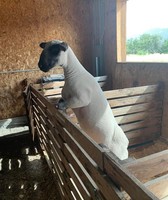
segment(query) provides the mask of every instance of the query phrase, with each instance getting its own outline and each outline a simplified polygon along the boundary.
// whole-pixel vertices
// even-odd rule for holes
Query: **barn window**
[[[168,62],[168,11],[167,13],[168,1],[166,0],[117,0],[117,58],[118,62]]]

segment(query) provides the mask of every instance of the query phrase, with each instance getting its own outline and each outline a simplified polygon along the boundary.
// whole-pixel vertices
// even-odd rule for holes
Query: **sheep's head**
[[[68,45],[64,42],[56,40],[48,42],[42,42],[40,45],[40,46],[43,50],[40,56],[40,58],[38,64],[39,67],[43,72],[47,72],[51,69],[56,66],[63,66],[66,62],[66,50],[68,49]]]

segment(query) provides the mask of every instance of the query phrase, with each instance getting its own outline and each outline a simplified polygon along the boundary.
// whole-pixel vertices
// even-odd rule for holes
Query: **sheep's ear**
[[[42,44],[41,42],[39,46],[43,49],[45,48],[46,44],[46,42],[42,42]]]
[[[65,42],[63,42],[59,44],[61,50],[66,51],[68,47],[68,44]]]

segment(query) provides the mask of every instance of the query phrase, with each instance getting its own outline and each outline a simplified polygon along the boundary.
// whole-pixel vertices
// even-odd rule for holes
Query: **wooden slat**
[[[95,191],[99,190],[98,189],[95,183],[90,176],[83,166],[80,162],[76,156],[71,150],[68,146],[64,149],[65,151],[65,155],[67,156],[71,163],[74,167],[76,171],[81,178],[83,182],[86,186],[88,190],[92,196],[93,199],[97,199],[95,197]],[[70,151],[66,151],[67,147],[69,150]]]
[[[35,131],[35,126],[33,113],[32,108],[32,104],[29,108],[28,112],[29,116],[30,126],[31,133],[34,141]]]
[[[99,77],[94,77],[97,82],[105,82],[107,78],[107,76],[97,76]]]
[[[129,140],[133,138],[148,137],[149,137],[155,134],[155,135],[159,135],[160,133],[160,127],[155,126],[153,127],[149,127],[140,129],[127,132],[126,133],[127,137]]]
[[[27,89],[23,92],[25,101],[25,103],[27,107],[26,111],[28,116],[29,122],[29,128],[32,135],[33,141],[34,139],[35,131],[35,127],[34,123],[35,125],[32,109],[32,103],[31,96],[31,92],[29,87],[27,87]]]
[[[108,101],[112,109],[113,108],[121,106],[124,106],[136,104],[145,103],[155,101],[153,102],[159,101],[160,96],[157,96],[156,98],[155,94],[145,94],[143,95],[135,96],[122,98],[109,100]]]
[[[66,191],[65,191],[63,187],[62,189],[62,185],[58,182],[57,183],[57,187],[58,185],[59,192],[61,196],[61,200],[66,200],[65,195]],[[55,171],[54,174],[56,173]]]
[[[140,180],[140,181],[145,182],[149,181],[151,178],[163,173],[168,173],[168,150],[167,150],[147,156],[136,160],[133,162],[126,164],[125,167],[136,177]]]
[[[122,125],[120,125],[120,126],[124,132],[126,132],[139,129],[144,128],[156,126],[161,128],[161,118],[156,118],[152,119],[148,119],[144,120],[146,119],[136,122],[132,122]]]
[[[162,176],[158,178],[154,178],[156,179],[150,181],[146,183],[145,184],[146,187],[160,199],[164,198],[168,196],[168,174],[163,176]]]
[[[59,88],[55,89],[43,90],[42,93],[44,96],[57,95],[61,94],[62,88]]]
[[[65,177],[64,173],[63,173],[58,170],[60,169],[55,166],[57,165],[54,165],[54,168],[57,174],[57,176],[62,180],[58,182],[60,183],[62,190],[63,190],[65,195],[65,199],[67,199],[74,200],[73,196],[71,192],[72,191],[74,192],[71,181],[70,180],[68,176]]]
[[[132,138],[129,140],[129,146],[133,146],[139,144],[137,145],[142,145],[146,143],[151,142],[154,140],[158,139],[160,136],[160,134],[159,134],[153,133],[155,134],[146,135],[144,138],[143,136]]]
[[[67,170],[70,174],[79,190],[84,200],[85,199],[91,199],[91,198],[90,194],[89,194],[87,189],[78,174],[78,170],[77,172],[75,167],[75,170],[73,167],[73,163],[70,163],[70,165],[68,169]],[[65,142],[64,146],[64,150],[63,150],[67,158],[68,158],[68,155],[72,153],[70,153],[71,150],[67,144]],[[83,176],[83,173],[82,174]]]
[[[158,88],[158,85],[150,85],[148,86],[144,86],[129,88],[120,89],[116,90],[105,91],[105,95],[107,99],[118,98],[130,96],[140,95],[143,94],[147,94],[156,92]]]
[[[120,115],[123,115],[135,113],[139,112],[148,111],[159,109],[163,108],[162,107],[162,103],[160,102],[151,102],[147,103],[137,104],[134,105],[121,107],[115,108],[112,109],[114,116],[116,117]]]
[[[41,106],[41,108],[46,109],[46,106],[43,101],[40,100],[35,94],[31,92],[32,98],[33,99],[34,97],[36,104],[37,104]],[[36,101],[37,101],[37,102],[36,103]]]
[[[56,95],[47,96],[47,99],[50,100],[51,104],[53,102],[51,101],[57,102],[58,99],[62,97],[62,95],[60,94]]]
[[[57,81],[53,82],[40,84],[33,84],[33,87],[38,90],[39,89],[46,89],[59,87],[63,87],[65,82],[63,81]]]
[[[148,142],[152,141],[158,138],[159,138],[160,134],[160,132],[159,130],[161,129],[158,129],[159,132],[158,133],[156,128],[156,131],[154,127],[154,131],[152,132],[147,132],[148,129],[149,131],[151,130],[147,128],[147,130],[145,131],[139,130],[131,132],[131,137],[130,135],[126,133],[127,136],[129,140],[129,147],[135,145],[139,144],[140,145],[141,145]]]
[[[49,130],[48,135],[52,142],[51,147],[51,148],[53,152],[53,154],[55,158],[56,162],[61,170],[61,171],[65,171],[65,167],[61,159],[61,155],[60,155],[61,153],[60,152],[61,150],[59,145],[55,137],[53,136],[54,132],[49,133],[51,132]]]
[[[25,97],[26,101],[29,101],[31,98],[31,94],[30,89],[27,89],[27,93],[22,93],[27,96]]]
[[[141,184],[141,182],[137,179],[128,171],[122,166],[118,163],[117,159],[114,154],[110,153],[105,153],[104,160],[104,168],[108,176],[109,176],[116,182],[130,195],[132,199],[141,200],[154,200],[158,199],[157,197],[147,190],[147,188]]]
[[[74,172],[74,171],[71,167],[70,162],[69,164],[66,160],[65,162],[66,158],[65,156],[63,160],[63,161],[66,167],[66,175],[67,177],[67,172],[71,177],[71,178],[75,184],[76,185],[72,185],[71,188],[71,190],[74,192],[75,196],[77,199],[81,199],[80,196],[81,195],[84,199],[88,200],[91,199],[90,196],[82,183],[79,178]]]
[[[127,123],[134,122],[141,120],[158,118],[162,116],[162,110],[157,110],[159,111],[154,112],[156,111],[148,112],[144,112],[136,113],[128,115],[116,117],[116,120],[119,125]]]

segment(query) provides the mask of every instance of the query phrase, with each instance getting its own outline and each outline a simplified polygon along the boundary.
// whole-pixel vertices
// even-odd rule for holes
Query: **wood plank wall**
[[[144,63],[117,63],[116,66],[116,72],[114,76],[113,75],[114,82],[113,87],[116,88],[130,87],[135,86],[142,85],[155,84],[161,81],[164,82],[164,88],[165,86],[164,95],[163,111],[162,126],[162,135],[166,137],[168,137],[168,122],[167,124],[168,118],[168,80],[167,76],[168,72],[168,64]]]
[[[0,119],[3,119],[18,116],[25,114],[25,110],[21,92],[22,88],[22,79],[29,78],[35,79],[45,75],[47,75],[39,71],[32,71],[30,70],[37,69],[37,65],[39,54],[41,51],[38,46],[41,41],[56,39],[66,40],[72,47],[83,65],[91,72],[91,52],[90,45],[92,40],[91,37],[92,32],[88,25],[91,26],[90,11],[92,2],[89,0],[40,0],[36,1],[32,0],[1,0],[0,7],[0,38],[1,42],[0,61]],[[22,70],[26,70],[30,68],[29,72],[23,72],[9,73],[9,71]],[[55,70],[50,73],[59,73],[60,71],[55,71]]]
[[[167,76],[168,72],[168,63],[117,63],[117,36],[116,32],[117,28],[116,19],[116,1],[118,0],[109,0],[105,1],[106,5],[105,6],[106,10],[105,15],[105,29],[104,42],[105,50],[104,48],[105,61],[105,65],[108,69],[108,75],[111,76],[111,88],[115,89],[129,87],[145,85],[154,84],[158,83],[159,81],[163,81],[165,85],[164,103],[163,108],[164,109],[163,114],[163,121],[162,134],[164,137],[168,137],[168,122],[167,124],[168,118],[168,80]]]

